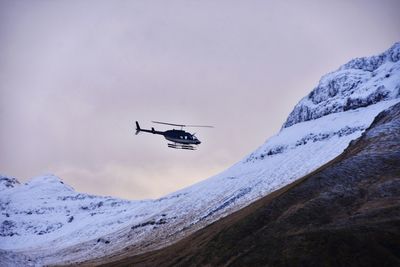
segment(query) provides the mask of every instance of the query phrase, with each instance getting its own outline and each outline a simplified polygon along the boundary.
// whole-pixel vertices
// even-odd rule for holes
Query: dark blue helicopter
[[[168,123],[156,121],[151,121],[154,123],[168,125],[181,127],[180,131],[175,129],[164,131],[156,131],[153,127],[149,130],[140,128],[138,121],[136,121],[136,136],[140,132],[145,132],[154,134],[163,135],[165,139],[174,143],[168,143],[168,147],[178,149],[195,150],[194,145],[198,145],[202,143],[195,135],[190,133],[183,130],[184,127],[202,127],[213,128],[213,126],[195,125],[188,125]]]

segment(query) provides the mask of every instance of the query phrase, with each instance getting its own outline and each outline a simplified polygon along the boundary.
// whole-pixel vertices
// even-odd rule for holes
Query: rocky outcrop
[[[16,178],[12,177],[8,177],[0,174],[0,191],[11,188],[15,187],[15,186],[20,184],[18,180]]]
[[[400,96],[400,42],[395,44],[385,52],[377,56],[358,58],[352,60],[341,67],[336,71],[323,76],[315,89],[298,103],[290,114],[283,126],[283,128],[289,127],[297,123],[314,119],[330,114],[368,106],[382,101],[396,98]]]

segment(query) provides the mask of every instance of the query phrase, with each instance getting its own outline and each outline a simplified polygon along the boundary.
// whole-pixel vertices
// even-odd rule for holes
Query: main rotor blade
[[[197,127],[210,128],[214,128],[214,126],[200,125],[187,125],[184,127]]]
[[[174,126],[185,127],[201,127],[210,128],[214,128],[213,126],[199,125],[188,125],[178,124],[170,123],[155,121],[151,121],[154,123],[168,125]]]
[[[186,127],[186,125],[178,124],[169,123],[156,121],[151,121],[154,123],[168,125],[175,126]]]

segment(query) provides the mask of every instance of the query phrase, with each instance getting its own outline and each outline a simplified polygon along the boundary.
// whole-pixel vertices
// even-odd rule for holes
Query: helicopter
[[[176,149],[195,150],[197,145],[201,144],[201,142],[195,135],[195,133],[192,134],[183,130],[184,127],[200,127],[213,128],[213,126],[197,125],[188,125],[169,123],[156,121],[152,121],[153,123],[181,127],[180,130],[175,129],[164,131],[157,131],[152,126],[151,130],[145,129],[140,128],[138,121],[136,121],[136,135],[141,132],[145,132],[154,134],[163,135],[165,139],[174,143],[168,143],[168,147]]]

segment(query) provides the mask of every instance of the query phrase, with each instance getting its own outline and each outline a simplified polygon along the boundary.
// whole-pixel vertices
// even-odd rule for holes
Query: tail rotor
[[[140,126],[139,125],[138,121],[136,121],[136,131],[135,135],[138,135],[141,130]]]

